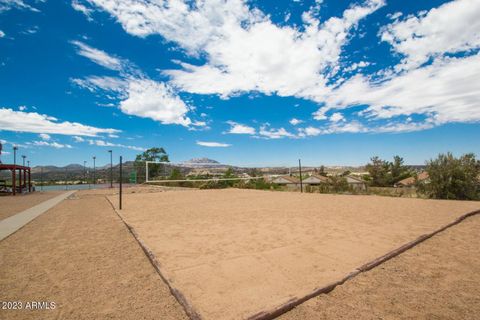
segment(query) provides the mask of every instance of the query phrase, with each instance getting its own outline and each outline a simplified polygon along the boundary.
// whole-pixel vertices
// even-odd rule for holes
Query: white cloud
[[[303,137],[333,134],[346,133],[357,133],[376,132],[391,132],[395,130],[389,130],[386,128],[381,128],[385,131],[380,131],[380,128],[371,129],[367,128],[358,121],[353,121],[351,122],[335,122],[323,127],[319,128],[314,127],[310,126],[305,128],[300,128],[299,130],[298,137],[303,138]]]
[[[127,90],[128,84],[126,80],[120,78],[108,76],[89,76],[83,79],[71,79],[72,82],[82,88],[89,90],[90,92],[94,92],[98,90],[110,91],[122,94]]]
[[[159,34],[169,41],[175,42],[192,55],[205,55],[208,63],[198,66],[180,63],[181,69],[164,72],[171,77],[173,85],[184,91],[203,94],[217,94],[227,97],[238,92],[244,92],[254,90],[269,94],[275,93],[281,96],[312,96],[326,90],[325,79],[323,75],[338,64],[342,46],[348,41],[350,30],[356,26],[358,21],[376,10],[384,4],[383,0],[367,0],[364,5],[355,5],[346,10],[341,17],[332,17],[321,24],[314,9],[304,14],[305,30],[289,26],[277,26],[258,9],[251,8],[241,0],[231,0],[227,1],[213,0],[200,1],[193,5],[186,1],[177,1],[164,5],[149,1],[137,0],[89,0],[89,3],[95,4],[115,17],[129,34],[143,37],[153,34]]]
[[[51,140],[51,136],[47,134],[43,133],[42,133],[40,134],[39,135],[39,136],[41,139],[46,141]]]
[[[93,10],[88,8],[84,5],[78,0],[73,0],[71,3],[73,9],[84,14],[86,16],[87,20],[91,21],[93,20],[91,16]]]
[[[85,139],[79,136],[73,136],[73,138],[75,141],[76,142],[84,142],[85,140]]]
[[[68,149],[72,148],[72,146],[68,144],[62,144],[55,142],[39,141],[35,141],[32,143],[26,143],[36,146],[43,146],[57,148],[57,149],[68,148]]]
[[[213,142],[197,141],[196,144],[201,146],[208,147],[229,147],[232,145],[230,144],[216,142]]]
[[[113,57],[105,52],[101,50],[91,47],[79,41],[72,41],[72,43],[78,47],[78,54],[88,58],[94,62],[107,68],[121,72],[119,77],[105,76],[91,76],[81,79],[71,79],[72,82],[78,86],[93,92],[100,90],[109,91],[115,94],[115,98],[120,99],[119,108],[123,113],[151,119],[161,122],[163,124],[176,124],[193,127],[207,127],[206,123],[202,121],[192,121],[187,115],[190,109],[169,84],[150,80],[128,61]]]
[[[288,131],[282,127],[283,128],[274,129],[276,128],[270,128],[269,125],[263,125],[260,127],[259,134],[260,136],[265,138],[272,139],[291,138],[295,138],[296,136]]]
[[[345,121],[345,120],[344,116],[340,113],[336,112],[337,113],[333,113],[330,117],[329,120],[333,122],[336,122]]]
[[[416,16],[409,16],[400,21],[396,21],[386,27],[382,34],[382,40],[386,41],[392,45],[395,51],[405,56],[403,62],[397,69],[405,68],[410,69],[414,68],[428,61],[430,57],[434,57],[441,56],[445,53],[455,53],[480,48],[480,1],[476,0],[457,0],[448,2],[425,13],[422,13]]]
[[[358,73],[371,63],[364,61],[350,63],[340,62],[343,48],[348,42],[359,21],[385,4],[383,0],[369,0],[350,6],[341,16],[320,20],[318,4],[302,14],[302,26],[276,25],[251,2],[239,0],[204,0],[193,3],[185,0],[157,1],[135,0],[88,0],[84,5],[96,6],[112,15],[129,34],[141,37],[157,34],[178,45],[191,57],[202,57],[204,64],[194,65],[178,61],[178,69],[163,71],[171,79],[168,84],[160,83],[141,77],[128,76],[115,83],[100,77],[77,80],[78,84],[92,91],[102,88],[115,92],[122,100],[121,107],[124,112],[150,118],[163,123],[175,123],[187,126],[193,123],[187,115],[190,108],[178,96],[178,91],[200,94],[217,94],[224,98],[251,91],[308,99],[323,104],[313,117],[318,120],[331,120],[325,127],[298,128],[298,136],[282,128],[276,129],[264,125],[259,129],[232,126],[234,133],[258,131],[258,136],[271,139],[346,132],[400,132],[426,129],[447,122],[469,122],[480,121],[479,90],[476,84],[480,78],[478,54],[474,54],[480,46],[480,3],[476,0],[462,0],[452,1],[430,11],[405,17],[398,13],[390,15],[391,23],[381,30],[382,40],[388,42],[404,59],[397,67],[381,70],[371,78]],[[366,105],[364,112],[352,113],[352,117],[359,116],[357,120],[347,121],[341,113],[334,111]],[[422,115],[420,122],[404,122],[405,115]],[[463,53],[471,56],[447,59],[446,54]],[[165,100],[169,108],[160,107],[155,102]],[[340,75],[332,86],[329,81]],[[349,79],[344,73],[355,75]],[[369,121],[362,124],[361,117]],[[293,119],[292,125],[300,125]],[[428,62],[432,65],[419,67]]]
[[[307,127],[300,130],[300,136],[306,135],[307,136],[316,136],[321,134],[322,132],[323,131],[318,128],[313,127],[309,126],[311,127]]]
[[[89,139],[88,142],[90,145],[94,145],[102,147],[113,147],[124,148],[133,150],[138,151],[145,151],[145,148],[135,146],[127,145],[112,143],[107,141],[101,140],[97,140]]]
[[[158,82],[145,78],[139,78],[131,77],[126,79],[106,76],[104,77],[94,76],[90,76],[83,79],[72,79],[71,81],[78,86],[93,92],[100,90],[113,92],[116,98],[120,99],[119,108],[122,112],[129,115],[133,115],[145,118],[149,118],[164,124],[177,124],[185,126],[206,126],[206,123],[201,121],[192,121],[187,115],[191,108],[180,98],[172,87],[166,83]]]
[[[293,118],[288,122],[291,124],[295,126],[299,124],[303,123],[303,121],[295,118]]]
[[[27,110],[27,107],[25,106],[20,106],[17,108],[21,111],[23,111]]]
[[[361,61],[357,63],[353,63],[347,67],[342,70],[346,72],[356,71],[358,69],[364,68],[370,65],[370,63],[366,61]]]
[[[0,0],[0,13],[13,9],[29,10],[35,12],[39,12],[39,10],[27,4],[22,0]]]
[[[1,30],[0,31],[0,38],[1,38],[5,37],[5,33]]]
[[[53,117],[47,115],[34,112],[27,112],[17,111],[7,108],[0,108],[0,130],[22,132],[57,134],[67,135],[90,136],[96,136],[103,133],[117,133],[121,131],[109,128],[99,128],[82,124],[75,122],[59,122],[59,120]]]
[[[366,77],[358,76],[352,78],[330,94],[326,100],[326,107],[322,108],[318,114],[324,114],[331,109],[342,109],[354,106],[369,105],[361,114],[372,119],[385,119],[416,114],[424,115],[437,125],[450,122],[475,122],[480,121],[480,110],[478,102],[480,98],[480,88],[477,83],[480,78],[480,53],[472,56],[463,58],[447,58],[439,60],[428,66],[414,70],[380,83],[371,83]]]
[[[245,125],[241,124],[231,121],[227,121],[227,123],[231,126],[228,132],[226,133],[235,134],[243,134],[254,135],[256,132],[255,128]]]
[[[127,91],[127,98],[120,102],[120,108],[125,114],[134,115],[145,118],[150,118],[165,124],[179,124],[185,126],[192,124],[191,120],[185,115],[189,112],[189,107],[175,93],[171,87],[164,83],[144,79],[140,80],[134,80],[130,81]]]
[[[352,122],[338,123],[333,123],[326,128],[322,130],[322,134],[347,133],[355,133],[370,132],[374,130],[369,130],[369,129],[364,126],[364,125],[357,121],[350,121]]]
[[[77,54],[78,54],[89,59],[95,63],[109,69],[114,70],[120,70],[123,68],[123,64],[121,60],[117,58],[112,56],[101,50],[92,47],[80,41],[71,41],[71,43],[77,47]]]

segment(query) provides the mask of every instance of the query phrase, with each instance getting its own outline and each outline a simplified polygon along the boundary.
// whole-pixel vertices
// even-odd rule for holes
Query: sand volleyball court
[[[125,194],[124,199],[124,209],[120,213],[136,235],[151,252],[164,278],[193,313],[204,319],[236,319],[268,316],[288,304],[302,299],[333,283],[340,281],[366,264],[401,246],[452,222],[464,214],[480,209],[480,202],[467,202],[394,198],[384,197],[331,195],[228,189],[224,190],[208,190],[176,191],[140,194]],[[111,203],[117,204],[117,196],[110,196]]]

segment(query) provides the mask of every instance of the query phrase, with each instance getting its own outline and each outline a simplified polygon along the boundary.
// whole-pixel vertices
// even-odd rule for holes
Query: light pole
[[[97,184],[96,183],[96,175],[95,177],[96,171],[95,171],[96,169],[95,164],[96,156],[93,156],[93,185]]]
[[[113,165],[112,154],[112,150],[108,150],[108,151],[110,154],[110,180],[111,184],[110,188],[113,188]]]
[[[24,155],[22,155],[23,161],[23,166],[25,166],[25,162],[26,156]]]
[[[84,161],[84,165],[83,178],[83,183],[86,183],[86,162],[88,161]]]
[[[14,155],[14,164],[16,167],[16,152],[18,149],[18,147],[16,146],[13,147]]]
[[[30,161],[28,159],[27,163],[27,167],[30,167]]]

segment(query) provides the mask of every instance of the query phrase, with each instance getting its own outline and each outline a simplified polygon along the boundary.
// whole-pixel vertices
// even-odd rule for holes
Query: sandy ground
[[[0,242],[0,301],[21,301],[25,307],[27,301],[41,301],[56,302],[55,310],[0,310],[0,319],[186,319],[183,309],[170,293],[134,239],[103,196],[85,195],[80,192],[76,199],[66,200],[39,217],[14,234]]]
[[[359,275],[326,295],[321,295],[308,301],[282,316],[282,320],[313,319],[475,319],[480,319],[480,216],[476,215],[426,241],[414,248],[370,271]]]
[[[24,194],[13,196],[0,196],[0,221],[6,218],[29,208],[40,203],[56,196],[64,192],[62,191],[50,191],[46,192],[36,192],[29,194]]]
[[[228,189],[224,190],[203,190],[126,195],[122,213],[147,245],[156,255],[169,282],[183,293],[198,312],[207,319],[236,319],[251,316],[259,312],[272,309],[292,299],[300,297],[344,277],[356,268],[422,235],[445,225],[464,213],[480,209],[480,203],[393,198],[369,196],[350,196],[268,192],[261,191]]]
[[[105,200],[104,195],[114,193],[81,191],[75,199],[66,201],[42,215],[10,237],[0,242],[0,301],[56,301],[56,310],[42,311],[8,311],[0,309],[0,319],[186,319],[185,314],[154,270],[137,244]],[[327,294],[316,297],[299,306],[281,317],[289,319],[477,319],[480,312],[480,245],[480,216],[474,216],[439,234],[395,258],[368,272],[359,275]],[[256,281],[263,281],[260,277],[251,282],[253,289],[249,292],[253,297],[261,298],[262,291],[256,290]],[[137,194],[154,192],[154,189],[131,189]],[[159,193],[158,197],[170,197],[172,193]],[[296,226],[295,219],[289,219]]]

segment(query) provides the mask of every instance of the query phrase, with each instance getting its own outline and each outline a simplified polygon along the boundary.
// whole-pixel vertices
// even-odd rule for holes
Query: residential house
[[[286,186],[288,188],[296,188],[300,187],[300,181],[298,178],[291,176],[288,175],[284,176],[280,176],[273,179],[272,182],[273,183]]]
[[[360,178],[350,175],[346,176],[345,177],[350,188],[354,190],[360,190],[365,191],[367,190],[367,186],[365,181]]]
[[[315,174],[313,174],[308,177],[302,180],[304,184],[313,185],[327,184],[329,182],[329,178],[321,175]]]
[[[424,172],[419,173],[417,176],[417,180],[414,178],[416,177],[409,177],[402,180],[396,183],[395,184],[394,186],[398,188],[413,187],[415,186],[416,180],[417,181],[421,183],[429,183],[429,177],[428,173],[424,171]]]

